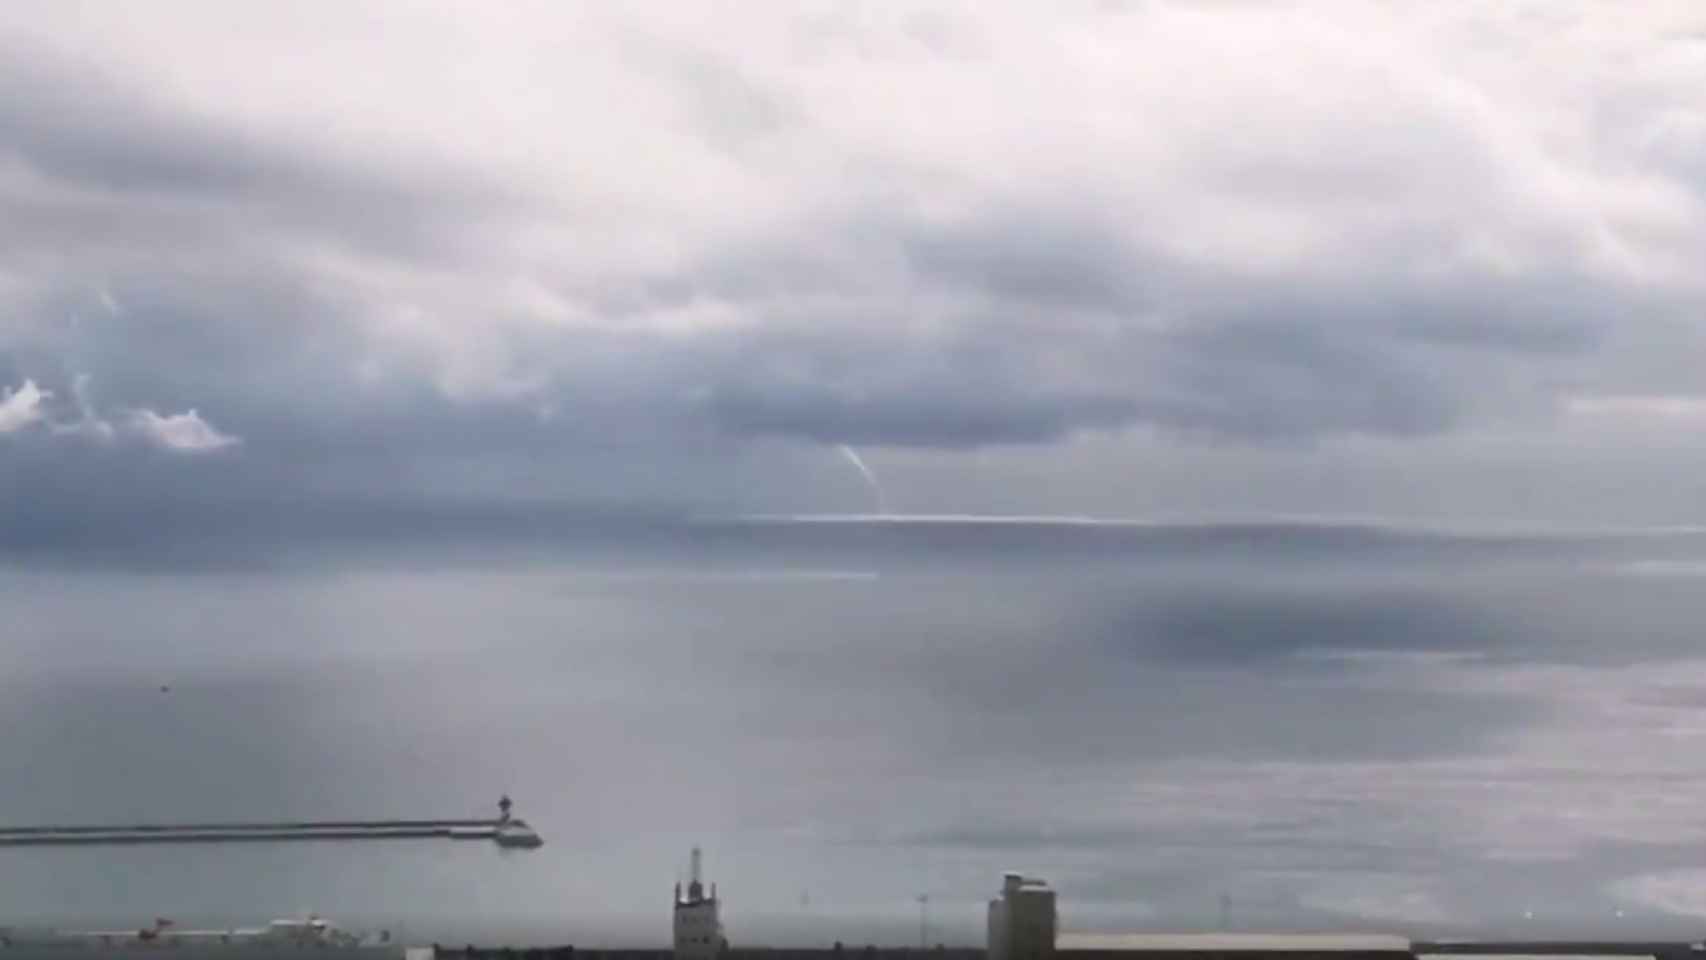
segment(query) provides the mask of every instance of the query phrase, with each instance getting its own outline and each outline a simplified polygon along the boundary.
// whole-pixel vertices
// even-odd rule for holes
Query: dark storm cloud
[[[1059,205],[1033,204],[946,225],[875,209],[838,221],[810,220],[744,250],[724,251],[677,277],[647,280],[647,296],[678,305],[709,298],[736,304],[758,327],[705,345],[709,361],[702,370],[713,418],[732,431],[782,435],[819,442],[956,448],[1050,442],[1075,433],[1144,424],[1223,441],[1289,442],[1342,433],[1405,436],[1440,434],[1508,402],[1497,356],[1511,363],[1584,354],[1638,300],[1626,291],[1589,282],[1567,270],[1514,282],[1472,277],[1423,283],[1378,271],[1362,277],[1284,279],[1214,271],[1124,239],[1105,214],[1064,199]],[[919,313],[948,315],[948,333],[907,313]]]
[[[415,260],[432,260],[458,243],[452,222],[467,228],[509,199],[505,192],[462,171],[452,175],[421,166],[389,165],[383,169],[290,138],[261,136],[236,126],[199,118],[153,97],[148,87],[89,64],[55,58],[11,44],[0,44],[0,86],[10,93],[0,107],[0,152],[51,184],[59,196],[8,195],[3,201],[9,225],[0,238],[18,246],[27,235],[37,248],[46,241],[113,248],[125,244],[176,246],[183,253],[198,243],[229,241],[228,228],[238,223],[257,231],[315,231],[318,236]],[[263,246],[267,237],[246,237],[245,242]]]
[[[75,524],[80,502],[264,499],[325,484],[325,473],[365,473],[376,483],[396,482],[395,468],[416,454],[458,449],[473,435],[481,452],[515,451],[514,409],[495,415],[454,403],[424,379],[392,378],[375,388],[364,389],[355,367],[370,347],[356,326],[357,300],[333,290],[290,251],[297,244],[329,245],[418,266],[454,255],[463,264],[480,225],[508,204],[503,192],[463,172],[381,166],[285,137],[265,137],[167,106],[142,88],[97,69],[9,45],[0,48],[0,79],[13,93],[0,108],[0,153],[37,182],[20,189],[0,190],[0,242],[33,278],[13,307],[14,323],[0,350],[8,386],[32,379],[48,391],[49,425],[3,438],[8,451],[0,470],[26,499],[37,531]],[[95,404],[91,414],[117,424],[132,410],[199,411],[218,428],[255,440],[243,451],[211,464],[172,463],[131,443],[104,443],[56,428],[76,422],[84,398]],[[359,454],[338,465],[321,459],[352,448]]]
[[[1136,420],[1138,405],[1133,399],[1117,396],[1058,394],[1010,383],[956,383],[942,378],[920,377],[892,385],[838,388],[823,382],[768,383],[723,383],[714,387],[708,410],[718,424],[738,434],[785,436],[825,443],[964,449],[996,443],[1017,444],[1047,443],[1082,429],[1116,427]]]
[[[0,57],[0,80],[11,94],[0,114],[0,134],[9,154],[42,175],[82,185],[111,189],[214,195],[237,193],[265,183],[297,178],[300,172],[287,162],[274,162],[235,136],[221,136],[216,130],[200,128],[187,118],[152,109],[138,89],[126,91],[70,66],[44,63],[28,51],[8,46]]]
[[[1313,325],[1286,320],[1244,320],[1198,327],[1173,338],[1165,345],[1165,360],[1158,365],[1170,394],[1155,401],[1153,418],[1160,423],[1191,430],[1256,440],[1293,438],[1342,431],[1405,435],[1440,432],[1452,424],[1458,412],[1453,387],[1414,367],[1399,344],[1375,340],[1355,331],[1328,333]]]

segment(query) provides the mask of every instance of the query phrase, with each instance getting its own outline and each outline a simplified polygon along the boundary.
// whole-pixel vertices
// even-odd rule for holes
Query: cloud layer
[[[1688,12],[1565,5],[1545,14],[1452,3],[1421,10],[1074,3],[1039,11],[921,2],[862,12],[775,6],[586,12],[525,3],[497,13],[316,4],[247,21],[212,3],[179,0],[145,21],[24,4],[0,14],[0,73],[12,94],[0,108],[0,354],[12,376],[63,398],[83,373],[117,409],[192,411],[121,418],[159,446],[324,464],[314,486],[419,488],[479,447],[482,469],[524,481],[541,450],[574,482],[622,459],[626,470],[730,476],[688,446],[913,449],[968,471],[976,450],[1019,445],[1054,465],[1086,434],[1134,444],[1206,441],[1255,450],[1368,436],[1406,442],[1510,430],[1543,443],[1619,442],[1617,423],[1698,403],[1706,384],[1682,358],[1699,348],[1706,49]],[[386,477],[360,453],[383,446]],[[772,472],[810,480],[767,454]]]

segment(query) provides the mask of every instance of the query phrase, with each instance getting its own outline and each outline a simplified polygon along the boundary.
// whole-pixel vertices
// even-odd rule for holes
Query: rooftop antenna
[[[927,950],[928,936],[928,907],[929,897],[927,893],[920,893],[916,898],[920,908],[920,950]]]
[[[1230,931],[1231,910],[1232,902],[1229,893],[1222,892],[1219,899],[1220,917],[1220,927],[1223,932]]]
[[[701,878],[702,853],[700,848],[696,846],[692,848],[690,863],[690,874],[688,890],[688,897],[690,901],[697,902],[703,899],[703,888]]]

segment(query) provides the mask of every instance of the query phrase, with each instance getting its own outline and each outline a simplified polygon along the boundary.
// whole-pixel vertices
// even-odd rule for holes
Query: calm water
[[[15,920],[234,922],[315,908],[351,926],[387,925],[413,939],[663,943],[670,889],[697,842],[724,896],[731,937],[742,943],[912,942],[918,935],[917,893],[930,893],[931,939],[980,943],[981,905],[1007,867],[1041,874],[1061,888],[1063,923],[1075,928],[1213,927],[1225,893],[1234,925],[1415,931],[1684,933],[1706,910],[1706,549],[1694,535],[1571,540],[1395,535],[1301,527],[1129,529],[1030,526],[771,523],[546,533],[500,546],[326,544],[242,562],[150,562],[147,554],[19,558],[0,574],[0,818],[10,822],[484,815],[505,790],[548,840],[536,854],[440,843],[0,851],[0,897]]]

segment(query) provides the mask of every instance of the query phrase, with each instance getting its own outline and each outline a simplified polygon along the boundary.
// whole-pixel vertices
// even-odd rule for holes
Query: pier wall
[[[1347,951],[1343,950],[1308,951],[1302,950],[1219,950],[1128,949],[1084,950],[1056,950],[1053,955],[1058,960],[1417,960],[1412,952],[1400,950]],[[882,948],[844,945],[839,951],[833,948],[734,948],[719,955],[720,960],[986,960],[987,952],[982,948]],[[674,960],[670,949],[579,949],[562,947],[538,950],[491,948],[439,947],[436,954],[437,960]]]

